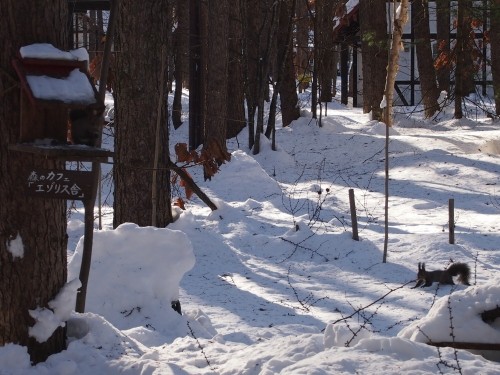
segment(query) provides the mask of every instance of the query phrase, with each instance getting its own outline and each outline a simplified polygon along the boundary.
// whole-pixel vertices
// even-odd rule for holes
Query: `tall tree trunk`
[[[319,49],[320,39],[319,16],[317,12],[312,10],[310,5],[308,2],[308,11],[310,15],[313,25],[312,27],[313,31],[313,55],[314,63],[312,71],[311,98],[311,106],[312,118],[317,119],[318,93],[319,86],[318,79],[319,79],[318,72],[319,68],[318,64],[320,53]],[[319,127],[321,127],[321,119],[318,122]]]
[[[194,150],[203,143],[203,137],[204,109],[203,100],[205,88],[205,77],[206,75],[203,57],[207,50],[203,46],[201,33],[203,29],[205,8],[201,0],[189,0],[189,115],[189,149]]]
[[[151,65],[151,61],[162,62],[162,50],[166,50],[168,0],[147,0],[140,2],[133,0],[120,0],[117,21],[116,49],[120,51],[116,60],[116,70],[115,157],[114,179],[115,183],[114,212],[114,226],[127,222],[133,222],[141,226],[152,225],[152,173],[155,157],[156,129],[157,122],[161,123],[160,145],[157,175],[157,203],[156,222],[158,227],[163,227],[172,221],[170,195],[170,175],[167,167],[169,159],[166,98],[167,94],[167,85],[161,81],[161,76],[166,77],[159,62]],[[158,113],[158,100],[163,102]]]
[[[418,68],[421,93],[425,111],[425,117],[431,118],[439,108],[437,101],[439,94],[433,62],[432,52],[430,38],[429,13],[428,0],[413,0],[411,9],[413,32],[414,30]]]
[[[362,38],[361,42],[362,46],[363,92],[363,112],[366,113],[372,112],[372,117],[377,120],[382,120],[382,112],[380,105],[384,92],[384,85],[386,80],[387,68],[387,37],[386,2],[378,0],[364,0],[359,3],[360,23],[360,27]]]
[[[48,302],[52,300],[66,283],[67,275],[66,201],[59,199],[50,199],[26,196],[23,187],[27,176],[22,172],[34,169],[65,169],[65,162],[37,157],[33,154],[8,151],[8,145],[18,142],[20,123],[20,91],[17,79],[10,61],[18,55],[20,47],[34,43],[50,43],[64,51],[68,46],[68,9],[66,0],[37,1],[33,2],[13,0],[1,0],[0,5],[0,38],[2,45],[0,56],[0,212],[0,346],[12,343],[27,346],[32,362],[44,361],[49,355],[59,352],[65,348],[64,328],[58,328],[47,341],[39,344],[27,331],[35,322],[28,312],[37,308],[48,308]],[[46,115],[60,117],[60,113],[53,110]],[[22,246],[23,255],[14,251],[15,246]]]
[[[262,16],[260,4],[259,0],[259,6],[255,5],[254,1],[248,0],[242,0],[242,6],[243,38],[244,64],[244,80],[247,109],[248,129],[248,147],[252,149],[255,142],[255,119],[258,103],[258,86],[259,88],[258,75],[260,46]]]
[[[274,43],[278,24],[278,2],[274,2],[270,0],[260,0],[258,9],[251,11],[255,19],[248,24],[247,34],[248,42],[254,45],[251,51],[256,55],[247,54],[247,59],[249,65],[253,65],[255,76],[249,75],[247,78],[252,91],[251,95],[255,95],[254,100],[257,117],[254,134],[248,134],[253,138],[253,144],[252,151],[254,155],[260,153],[260,137],[264,130],[264,103],[269,93],[269,76],[271,61],[271,49]],[[257,8],[254,2],[250,1],[247,7],[247,15],[251,14],[249,11],[252,7]],[[249,34],[251,29],[255,30],[253,34]],[[255,85],[250,82],[254,79]],[[248,69],[249,74],[251,69]],[[249,128],[249,133],[252,129]]]
[[[208,19],[212,21],[208,23],[208,29],[206,29],[207,51],[207,88],[206,95],[204,99],[206,116],[204,130],[205,128],[203,150],[213,157],[219,165],[230,159],[230,155],[227,151],[226,142],[227,106],[228,70],[228,21],[229,17],[228,4],[228,0],[208,0]],[[210,179],[212,175],[208,169],[204,167],[204,175],[205,179]]]
[[[296,17],[297,19],[295,31],[296,52],[294,62],[296,73],[299,83],[299,93],[302,93],[309,86],[308,77],[311,72],[311,67],[309,63],[310,53],[308,45],[309,35],[309,15],[307,7],[307,0],[298,0],[296,8]]]
[[[455,79],[455,98],[454,105],[455,103],[454,119],[460,119],[463,117],[462,104],[463,98],[465,94],[464,85],[466,68],[465,63],[466,43],[466,26],[464,25],[466,17],[465,16],[465,12],[466,0],[458,0],[457,15],[457,25],[456,44],[454,52],[456,56]]]
[[[475,81],[476,69],[473,58],[476,48],[472,26],[474,14],[474,6],[472,0],[466,0],[463,7],[464,18],[462,24],[463,30],[462,35],[464,39],[464,52],[467,51],[463,56],[463,79],[462,86],[464,96],[471,94],[476,92]]]
[[[490,34],[491,56],[491,68],[492,72],[496,114],[500,116],[500,0],[491,0],[490,23]]]
[[[279,23],[277,33],[277,50],[275,76],[276,82],[271,103],[268,121],[268,125],[266,129],[266,137],[272,138],[274,145],[275,122],[277,103],[277,95],[279,94],[281,100],[282,126],[287,126],[293,121],[297,119],[300,115],[297,105],[298,100],[295,81],[295,76],[293,64],[293,32],[294,24],[293,19],[295,12],[296,0],[286,0],[281,3],[279,13]]]
[[[226,136],[228,139],[237,136],[246,125],[245,118],[243,70],[243,55],[242,57],[243,43],[242,41],[243,35],[241,13],[241,0],[234,0],[229,7],[229,43],[228,80],[227,79],[228,92],[227,111],[228,115],[227,122],[227,132]]]
[[[176,129],[182,125],[182,90],[186,77],[190,74],[186,68],[188,66],[189,40],[189,3],[185,0],[177,0],[176,8],[177,22],[177,27],[174,33],[174,65],[175,89],[172,110],[172,120],[174,128]]]
[[[97,50],[97,46],[99,42],[97,32],[97,13],[94,9],[89,11],[88,24],[87,22],[88,31],[88,38],[89,42],[88,46],[89,60],[90,62],[96,55],[95,51]]]
[[[338,1],[336,0],[316,0],[316,7],[319,37],[318,40],[320,44],[317,49],[319,51],[319,55],[315,62],[318,64],[318,78],[320,89],[319,102],[331,102],[334,96],[335,86],[337,74],[337,70],[336,63],[339,59],[334,58],[335,52],[333,30],[334,11]]]
[[[450,0],[436,0],[437,28],[437,36],[438,50],[440,58],[437,60],[436,73],[439,87],[439,91],[446,91],[448,94],[450,90],[450,76],[451,72],[450,51]]]

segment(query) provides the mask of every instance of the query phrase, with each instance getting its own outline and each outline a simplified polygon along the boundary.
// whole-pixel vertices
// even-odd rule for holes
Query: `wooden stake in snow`
[[[455,230],[454,207],[454,199],[449,199],[449,244],[455,244]]]

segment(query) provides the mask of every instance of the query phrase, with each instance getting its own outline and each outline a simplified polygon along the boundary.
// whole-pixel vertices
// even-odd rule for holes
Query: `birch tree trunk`
[[[408,19],[408,0],[402,0],[396,12],[396,16],[394,20],[392,38],[387,69],[387,74],[384,92],[384,97],[385,107],[381,106],[384,110],[384,121],[388,127],[392,126],[393,122],[392,113],[393,103],[394,86],[396,79],[397,72],[399,67],[398,63],[402,40],[403,29]]]

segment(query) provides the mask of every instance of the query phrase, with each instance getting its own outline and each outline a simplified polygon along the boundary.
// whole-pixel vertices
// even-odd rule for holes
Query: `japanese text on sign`
[[[57,198],[73,200],[85,200],[91,191],[92,179],[92,172],[80,171],[52,170],[32,170],[27,174],[26,185],[28,193],[32,195],[39,195],[53,198]]]

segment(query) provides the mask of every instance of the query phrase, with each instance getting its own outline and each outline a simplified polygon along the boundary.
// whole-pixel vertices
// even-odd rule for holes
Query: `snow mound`
[[[484,152],[483,153],[495,155],[500,155],[500,139],[494,139],[496,140],[491,140],[486,142],[480,147],[480,151]]]
[[[179,284],[185,273],[192,269],[195,263],[192,244],[184,232],[165,228],[141,227],[131,223],[126,223],[113,230],[96,231],[94,237],[92,263],[87,290],[86,311],[101,315],[118,329],[127,331],[129,335],[141,342],[141,337],[146,337],[143,330],[156,332],[154,340],[156,344],[171,342],[176,338],[186,336],[189,332],[186,317],[180,315],[172,309],[171,302],[179,299]],[[75,253],[68,266],[69,279],[78,277],[83,251],[83,236],[77,246]],[[194,320],[192,329],[201,337],[213,337],[213,330],[207,330]]]
[[[485,311],[494,309],[500,305],[500,280],[496,279],[491,283],[480,286],[473,286],[461,291],[455,291],[450,295],[441,297],[432,307],[424,318],[414,322],[399,332],[398,337],[405,338],[419,342],[449,342],[453,340],[457,342],[500,343],[500,330],[492,325],[485,323],[481,318],[481,314]]]

